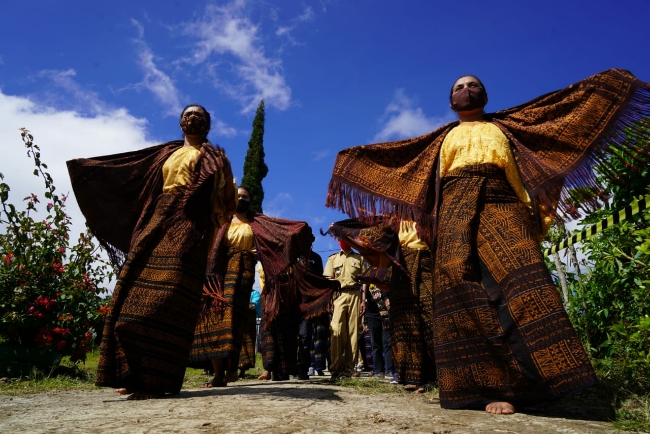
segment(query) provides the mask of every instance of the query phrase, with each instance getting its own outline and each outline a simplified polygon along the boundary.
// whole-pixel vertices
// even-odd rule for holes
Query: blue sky
[[[427,1],[351,0],[279,1],[158,1],[114,0],[107,2],[37,0],[29,2],[4,2],[0,9],[0,169],[13,190],[11,198],[16,203],[29,192],[43,192],[20,145],[19,126],[31,129],[60,191],[70,191],[65,160],[121,152],[180,138],[178,119],[181,108],[191,101],[205,105],[214,117],[210,139],[225,148],[239,181],[256,106],[263,97],[267,105],[265,145],[269,174],[264,181],[266,214],[309,222],[315,232],[344,216],[324,207],[327,186],[336,153],[349,146],[417,136],[454,119],[447,99],[452,82],[462,74],[479,75],[490,95],[489,111],[503,110],[611,67],[626,68],[645,81],[650,81],[647,19],[650,9],[648,0],[608,1]],[[324,259],[338,247],[332,239],[318,236],[314,248]],[[83,230],[83,221],[73,201],[69,201],[77,232]]]

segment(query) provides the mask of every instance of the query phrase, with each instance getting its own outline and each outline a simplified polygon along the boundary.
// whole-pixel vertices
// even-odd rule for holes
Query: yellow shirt
[[[240,250],[249,250],[254,252],[254,237],[252,229],[249,223],[245,222],[231,222],[228,228],[228,231],[225,238],[225,242],[227,246],[236,248]]]
[[[201,145],[186,147],[181,147],[170,155],[163,165],[163,193],[176,193],[179,189],[188,185],[195,166],[196,161],[200,153]]]
[[[257,269],[260,280],[260,286],[262,290],[262,294],[266,294],[267,291],[265,279],[265,275],[261,262],[258,265]]]
[[[182,147],[173,152],[165,162],[162,169],[163,173],[163,193],[177,193],[184,187],[188,185],[195,168],[195,164],[200,152],[202,145],[193,145],[195,146]],[[237,202],[237,190],[234,180],[226,180],[221,170],[215,173],[215,187],[213,191],[212,201],[213,207],[213,221],[216,227],[220,227],[228,221],[229,214],[234,212]]]
[[[440,154],[440,177],[442,178],[448,173],[455,169],[474,164],[494,164],[505,171],[506,177],[519,199],[531,209],[531,200],[524,187],[507,138],[497,126],[489,122],[463,122],[448,133],[444,140]]]
[[[412,221],[400,221],[400,228],[398,234],[400,245],[408,248],[414,250],[428,250],[429,248],[427,244],[420,239],[417,233],[417,224]]]
[[[493,164],[504,170],[507,179],[519,199],[532,211],[531,199],[525,189],[508,140],[501,130],[491,122],[463,122],[449,132],[445,138],[440,153],[440,173],[441,179],[448,173],[455,169],[474,164]],[[538,210],[541,218],[542,232],[546,233],[552,222],[552,218],[544,207],[540,206]]]
[[[360,287],[356,280],[356,277],[367,268],[362,256],[351,251],[347,254],[341,251],[332,255],[328,259],[323,274],[327,277],[332,277],[339,281],[342,289],[345,289],[353,287]]]

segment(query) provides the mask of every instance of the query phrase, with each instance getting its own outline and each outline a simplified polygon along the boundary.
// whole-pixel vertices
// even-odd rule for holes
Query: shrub
[[[98,248],[88,232],[80,234],[77,244],[71,245],[69,238],[71,219],[65,210],[66,195],[58,195],[51,176],[47,171],[47,165],[41,161],[39,146],[33,143],[33,137],[27,129],[22,129],[22,138],[27,151],[35,166],[34,175],[44,179],[47,217],[39,221],[35,216],[41,203],[39,198],[34,192],[24,199],[26,205],[24,210],[19,210],[9,200],[10,187],[2,181],[4,177],[0,172],[0,224],[4,224],[4,233],[0,233],[0,339],[7,343],[30,347],[50,348],[76,362],[85,360],[86,353],[101,330],[108,300],[102,297],[107,291],[101,286],[112,279],[114,271],[110,265],[101,261]]]

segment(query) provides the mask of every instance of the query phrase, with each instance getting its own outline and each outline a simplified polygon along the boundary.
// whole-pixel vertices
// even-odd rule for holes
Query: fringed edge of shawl
[[[268,329],[280,313],[283,312],[283,308],[290,308],[299,304],[297,300],[299,289],[299,281],[302,275],[305,271],[301,270],[300,262],[295,261],[279,272],[265,276],[267,291],[265,292],[266,296],[264,308],[265,321],[263,325],[263,329]]]
[[[104,239],[100,237],[89,228],[88,228],[92,236],[96,238],[102,248],[104,249],[108,256],[109,261],[112,265],[116,271],[116,273],[118,276],[126,260],[127,253],[118,248],[114,246]]]
[[[223,296],[223,287],[218,277],[213,274],[207,274],[205,280],[202,293],[206,301],[203,305],[200,315],[201,318],[209,311],[219,313],[223,312],[225,307],[230,301]],[[208,300],[211,303],[207,303]]]
[[[381,197],[354,184],[337,175],[333,174],[329,184],[327,197],[325,205],[330,208],[336,209],[365,224],[372,224],[378,216],[387,215],[393,216],[390,227],[395,231],[399,231],[399,225],[402,220],[413,221],[417,224],[418,236],[429,245],[435,239],[436,231],[435,224],[436,220],[435,209],[430,213],[411,204]]]
[[[331,311],[332,309],[333,295],[334,291],[340,288],[338,282],[332,281],[326,283],[330,286],[326,288],[320,288],[310,285],[301,285],[300,288],[301,295],[303,300],[307,300],[300,304],[299,308],[304,319],[309,319],[314,318]],[[327,279],[322,276],[317,275],[307,270],[303,282],[308,283],[312,279],[326,281]]]
[[[604,206],[610,198],[603,181],[618,185],[626,185],[626,177],[612,164],[615,162],[634,172],[643,169],[650,161],[650,86],[639,81],[640,85],[623,106],[611,126],[601,133],[583,159],[569,169],[570,173],[562,180],[549,182],[539,188],[536,194],[538,200],[555,214],[560,223],[580,218]],[[561,188],[557,210],[553,210],[552,197],[558,197],[557,190]]]

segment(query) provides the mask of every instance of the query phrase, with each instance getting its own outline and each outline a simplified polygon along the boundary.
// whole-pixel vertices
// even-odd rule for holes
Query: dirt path
[[[127,401],[119,397],[111,390],[53,392],[19,397],[0,396],[0,433],[48,433],[55,432],[78,433],[177,433],[201,432],[210,433],[251,432],[256,433],[393,433],[399,432],[418,433],[604,433],[615,432],[607,422],[602,420],[608,409],[565,406],[561,408],[548,408],[541,412],[508,416],[489,415],[480,411],[453,411],[441,409],[437,401],[423,396],[388,393],[366,395],[349,388],[334,386],[319,380],[304,382],[261,382],[255,381],[239,382],[225,388],[184,390],[176,397],[147,401]]]

